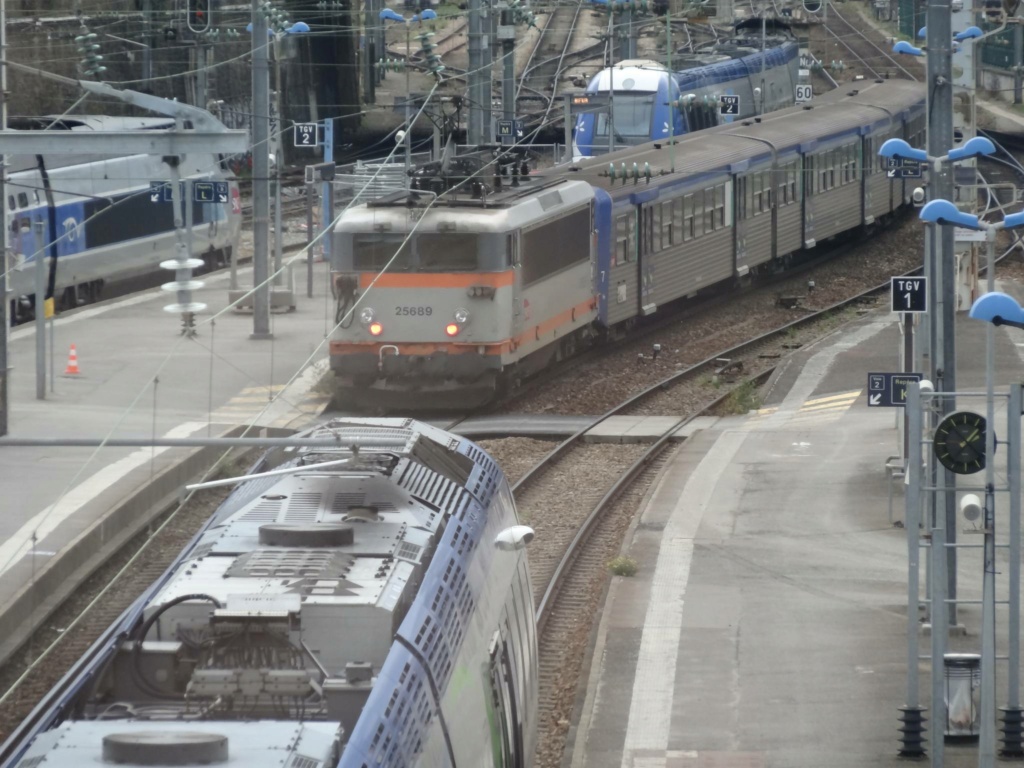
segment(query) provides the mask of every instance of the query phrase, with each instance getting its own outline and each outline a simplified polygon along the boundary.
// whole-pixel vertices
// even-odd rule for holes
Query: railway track
[[[855,9],[839,12],[835,4],[829,3],[828,17],[823,26],[829,40],[829,47],[821,57],[824,65],[829,66],[832,60],[842,60],[845,53],[858,62],[858,67],[865,71],[854,74],[864,74],[873,79],[887,78],[891,76],[917,81],[924,80],[924,68],[921,62],[912,57],[898,57],[891,52],[891,46],[884,34],[861,20],[854,21]],[[838,52],[838,55],[828,55],[829,50]]]
[[[515,92],[516,103],[522,98],[524,90],[540,95],[543,105],[533,113],[533,127],[545,127],[558,91],[558,82],[567,65],[567,57],[585,0],[568,0],[556,4],[549,15],[524,67]]]

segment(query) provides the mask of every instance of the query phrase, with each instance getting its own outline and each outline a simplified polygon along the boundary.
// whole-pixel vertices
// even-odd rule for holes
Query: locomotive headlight
[[[361,323],[364,325],[369,325],[373,322],[375,315],[374,311],[371,307],[366,307],[361,310],[360,317]]]
[[[368,327],[369,333],[373,336],[378,336],[382,333],[383,329],[382,324],[378,322],[371,322]]]
[[[454,313],[454,317],[455,321],[461,325],[464,325],[468,323],[470,318],[470,314],[468,310],[463,308],[458,308]]]
[[[460,330],[460,326],[456,323],[452,322],[445,326],[445,332],[449,337],[453,337],[457,335]]]

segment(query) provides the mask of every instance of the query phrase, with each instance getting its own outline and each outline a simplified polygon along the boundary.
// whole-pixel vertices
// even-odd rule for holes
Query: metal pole
[[[1021,438],[1022,388],[1021,384],[1012,384],[1010,390],[1008,410],[1007,446],[1009,505],[1009,576],[1008,591],[1009,611],[1008,620],[1009,658],[1007,681],[1007,709],[1020,709],[1020,686],[1019,682],[1020,662],[1021,522],[1020,516],[1021,510]]]
[[[7,294],[7,270],[8,266],[7,249],[6,168],[4,155],[0,155],[0,436],[8,434],[9,399],[8,394],[8,357],[9,311],[10,304]],[[7,126],[6,95],[7,90],[6,49],[6,7],[5,0],[0,0],[0,132],[6,131]]]
[[[931,157],[943,157],[953,145],[952,35],[950,0],[934,0],[928,3],[926,21],[929,43],[927,60],[928,106],[927,154]],[[939,298],[936,315],[936,346],[932,349],[935,390],[947,393],[956,392],[955,320],[956,308],[956,277],[953,228],[942,226],[933,232],[933,256],[939,288]],[[943,487],[947,489],[939,498],[939,514],[944,514],[946,534],[951,545],[956,543],[956,516],[955,477],[947,470],[943,470]],[[953,170],[950,163],[944,163],[937,169],[933,167],[929,183],[929,199],[954,200]],[[950,625],[957,624],[957,552],[953,545],[946,549]],[[948,414],[955,410],[955,397],[950,393],[941,399],[942,414]]]
[[[206,55],[207,51],[205,45],[202,41],[198,41],[195,47],[196,59],[196,106],[205,110],[208,100],[208,85]]]
[[[152,17],[153,13],[151,0],[142,0],[142,10],[143,40],[145,44],[142,54],[142,79],[147,82],[152,79]]]
[[[946,559],[945,554],[946,543],[945,530],[941,527],[932,528],[930,559],[933,573],[932,583],[931,670],[931,703],[932,719],[930,735],[930,745],[932,766],[944,766],[944,732],[948,717],[944,693],[944,659],[948,630],[947,611],[942,609],[946,601],[945,576]]]
[[[35,294],[34,301],[36,345],[36,399],[45,400],[45,319],[46,247],[46,239],[44,223],[38,219],[35,223],[35,251],[34,255],[35,263]]]
[[[270,287],[268,282],[269,262],[268,241],[269,215],[269,127],[270,117],[269,90],[268,31],[266,18],[261,12],[261,0],[252,0],[252,90],[253,112],[252,118],[253,160],[253,270],[255,291],[253,297],[253,331],[251,339],[272,339],[269,322]]]
[[[673,51],[671,33],[671,15],[666,12],[666,47],[667,71],[671,74],[673,72],[672,65],[672,57]],[[674,127],[676,107],[670,104],[669,115],[670,149],[671,172],[675,173],[674,134]],[[671,86],[668,94],[671,102],[672,97]],[[676,97],[681,99],[681,91]],[[674,78],[670,78],[670,83],[674,82]]]
[[[986,427],[984,436],[985,444],[985,488],[983,550],[983,577],[981,633],[981,668],[979,762],[980,768],[993,768],[995,759],[995,573],[995,479],[994,362],[995,324],[986,323]],[[992,293],[995,283],[995,240],[998,230],[989,224],[986,228],[987,254],[987,290]]]
[[[913,314],[909,313],[903,313],[903,337],[904,347],[903,351],[904,363],[903,370],[908,373],[913,371],[914,353],[914,341]],[[910,440],[909,413],[904,407],[903,422],[904,433],[903,448],[903,455],[905,459],[909,456],[910,451],[909,444]],[[909,470],[909,464],[905,465]]]
[[[906,469],[908,481],[905,497],[905,523],[907,538],[908,564],[907,617],[907,686],[904,728],[908,729],[903,736],[903,751],[908,757],[923,754],[920,730],[913,732],[909,729],[920,729],[921,725],[919,694],[919,666],[920,546],[920,512],[922,415],[920,389],[915,383],[908,386],[906,409],[910,433],[915,437],[909,441]]]
[[[374,25],[379,24],[379,17],[375,11],[375,0],[365,0],[364,11],[362,53],[363,58],[364,102],[371,104],[375,103],[376,74],[375,70],[376,56],[376,33]],[[255,17],[257,5],[257,0],[253,0],[253,12]],[[253,40],[256,40],[254,28]]]
[[[278,132],[276,145],[278,149],[274,159],[272,180],[274,195],[274,276],[273,285],[278,286],[282,285],[283,230],[280,181],[284,158],[283,143],[280,138],[283,127],[283,96],[281,88],[281,74],[279,38],[276,34],[273,42],[275,83],[275,90],[273,102],[275,108],[273,124]]]
[[[321,230],[327,232],[333,222],[333,181],[323,181],[321,192],[321,204],[322,208],[321,215]],[[324,122],[324,162],[333,162],[333,151],[334,147],[333,134],[334,119],[326,118]],[[320,240],[325,262],[331,263],[332,244],[329,232]]]
[[[516,115],[515,90],[515,63],[514,56],[515,42],[514,38],[504,38],[502,42],[503,50],[503,92],[502,96],[503,116],[505,120],[514,120]],[[514,33],[513,21],[511,12],[507,10],[502,10],[503,25],[511,27]]]
[[[312,243],[314,236],[313,229],[314,185],[308,182],[305,186],[307,207],[306,212],[307,233],[306,240],[307,288],[307,297],[311,298],[313,295],[313,276],[314,272]]]
[[[614,113],[614,63],[609,70],[609,91],[608,114],[608,139],[609,153],[615,152],[615,136]]]
[[[468,80],[469,88],[467,134],[467,142],[471,145],[484,143],[483,106],[480,102],[481,94],[481,80],[485,78],[483,70],[483,21],[481,0],[468,0],[468,42],[469,64]]]
[[[1024,82],[1024,78],[1022,78],[1022,64],[1024,64],[1024,25],[1018,23],[1013,25],[1014,73],[1013,98],[1013,104],[1022,104],[1022,82]]]
[[[193,179],[187,178],[185,182],[185,199],[183,202],[185,210],[185,223],[188,258],[191,258],[195,251],[193,240],[194,216],[194,210],[193,206],[194,194]]]
[[[571,116],[571,96],[567,93],[564,98],[564,134],[565,146],[563,158],[565,163],[571,163],[573,158],[572,143],[572,134],[573,128]]]
[[[411,29],[410,22],[406,19],[406,46],[407,64],[405,68],[405,122],[406,130],[403,141],[404,146],[406,178],[404,186],[409,187],[411,183],[410,173],[412,168],[411,146],[412,124],[411,104],[410,67],[407,62],[411,59]]]
[[[50,392],[55,393],[55,316],[52,312],[49,318],[50,350]]]

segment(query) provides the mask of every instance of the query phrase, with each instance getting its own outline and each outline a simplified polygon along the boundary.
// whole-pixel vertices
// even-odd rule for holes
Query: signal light
[[[190,31],[197,34],[208,32],[210,25],[209,0],[188,0],[187,7],[187,24]]]
[[[371,322],[368,328],[369,331],[372,336],[379,336],[383,330],[383,325],[379,322]]]
[[[459,325],[453,322],[446,325],[445,330],[446,334],[450,337],[454,337],[459,333],[460,329]]]

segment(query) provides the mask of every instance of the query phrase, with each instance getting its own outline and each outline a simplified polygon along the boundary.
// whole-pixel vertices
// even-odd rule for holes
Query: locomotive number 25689
[[[432,316],[432,307],[426,306],[397,306],[395,313],[398,316]]]

